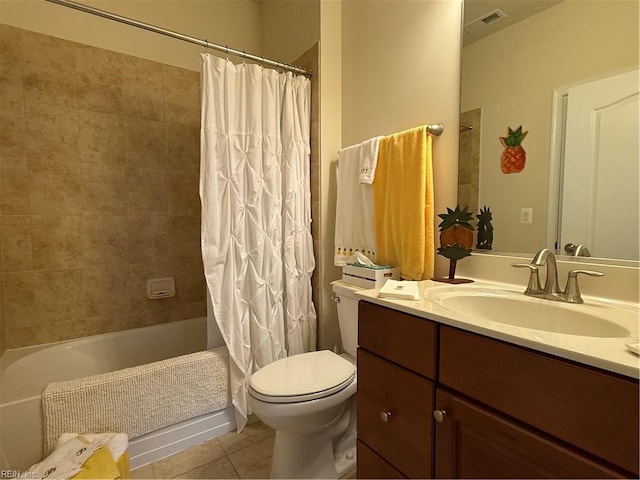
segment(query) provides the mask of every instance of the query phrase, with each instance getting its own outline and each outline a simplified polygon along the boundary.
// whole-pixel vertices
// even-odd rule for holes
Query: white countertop
[[[356,291],[355,295],[359,299],[458,328],[546,353],[634,378],[640,378],[640,357],[627,349],[625,342],[639,340],[640,309],[638,304],[626,302],[613,302],[600,298],[583,296],[585,303],[580,305],[562,303],[563,308],[571,308],[582,309],[586,312],[605,312],[605,316],[629,330],[630,336],[623,338],[607,338],[576,335],[531,329],[464,315],[451,310],[428,299],[430,289],[439,288],[457,288],[457,286],[428,280],[419,282],[420,292],[420,300],[415,301],[378,298],[378,289]],[[499,289],[508,293],[523,295],[524,286],[477,281],[471,284],[476,288]],[[550,302],[550,300],[530,299],[537,302]]]

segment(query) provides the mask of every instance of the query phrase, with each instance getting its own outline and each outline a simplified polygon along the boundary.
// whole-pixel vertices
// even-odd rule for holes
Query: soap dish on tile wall
[[[147,297],[150,299],[158,299],[167,298],[175,296],[175,281],[173,277],[163,277],[165,278],[147,279]]]

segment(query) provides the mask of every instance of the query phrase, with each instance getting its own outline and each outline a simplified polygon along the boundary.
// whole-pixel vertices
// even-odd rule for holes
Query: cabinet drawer
[[[360,300],[358,318],[358,345],[389,360],[424,376],[430,378],[435,378],[436,353],[436,325],[432,322],[407,314]]]
[[[588,452],[638,475],[639,459],[639,387],[638,382],[510,345],[448,327],[442,327],[440,335],[440,383],[445,385]]]
[[[406,478],[390,464],[368,447],[362,441],[358,440],[357,443],[357,477],[361,479],[381,479],[402,478]]]
[[[405,475],[412,478],[432,478],[432,458],[433,425],[432,418],[434,395],[434,387],[432,382],[359,348],[357,357],[358,367],[358,384],[357,407],[358,438]],[[380,415],[385,412],[389,414],[388,421],[384,422]]]

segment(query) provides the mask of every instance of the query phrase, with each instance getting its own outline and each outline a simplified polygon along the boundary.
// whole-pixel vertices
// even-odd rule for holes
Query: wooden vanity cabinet
[[[638,476],[639,450],[639,388],[638,381],[437,323],[360,300],[359,308],[358,393],[358,478],[544,478],[604,478]]]
[[[435,394],[436,325],[429,321],[361,301],[359,305],[359,345],[357,358],[358,378],[357,410],[358,432],[358,475],[362,478],[389,478],[391,471],[410,478],[433,478],[433,414]],[[370,453],[377,455],[384,463],[379,463]],[[361,449],[365,452],[365,456],[360,456]]]

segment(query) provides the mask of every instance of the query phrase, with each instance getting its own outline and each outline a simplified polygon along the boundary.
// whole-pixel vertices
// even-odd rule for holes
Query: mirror
[[[563,229],[561,214],[574,220],[586,218],[601,205],[602,193],[598,201],[584,201],[562,212],[563,197],[567,205],[575,188],[563,189],[567,181],[587,185],[591,180],[572,180],[572,169],[566,168],[567,179],[563,177],[567,95],[573,87],[638,69],[638,3],[618,0],[465,0],[462,61],[459,179],[458,200],[461,206],[469,205],[476,214],[484,206],[491,208],[494,231],[493,251],[533,254],[542,247],[555,248],[558,254],[566,254],[563,247],[572,240],[557,234]],[[609,221],[604,236],[623,238],[638,238],[638,129],[631,130],[631,155],[626,156],[628,163],[610,168],[636,179],[625,189],[629,194],[626,200],[616,198],[621,188],[611,188],[605,193],[613,197],[603,214]],[[508,130],[522,127],[521,150],[512,161],[520,163],[520,167],[503,170],[505,148],[500,138],[508,138]],[[593,256],[638,261],[638,248],[622,254],[620,249],[605,251],[579,240]],[[637,114],[637,92],[630,108]]]

